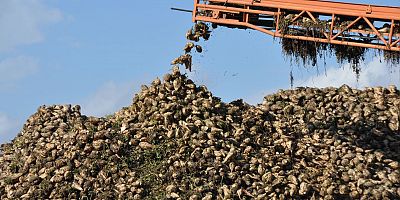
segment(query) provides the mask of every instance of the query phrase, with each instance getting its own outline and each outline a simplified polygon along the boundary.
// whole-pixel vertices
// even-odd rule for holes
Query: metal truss
[[[254,29],[275,37],[295,39],[325,43],[379,49],[389,51],[400,51],[400,7],[380,6],[316,0],[194,0],[193,21],[197,21],[210,22],[219,25],[234,28]],[[313,30],[321,34],[306,34],[310,27],[310,23]],[[312,25],[320,25],[316,27],[312,27]]]

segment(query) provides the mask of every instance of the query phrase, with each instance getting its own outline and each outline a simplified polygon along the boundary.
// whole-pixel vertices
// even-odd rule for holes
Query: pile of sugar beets
[[[394,87],[385,88],[379,87],[362,90],[353,89],[345,85],[339,88],[300,88],[279,92],[265,97],[263,103],[256,106],[248,105],[240,99],[227,104],[212,95],[205,86],[198,87],[175,67],[171,73],[164,76],[162,81],[157,78],[148,86],[142,86],[142,90],[135,96],[131,105],[108,117],[98,118],[81,115],[79,106],[64,105],[42,106],[27,121],[18,136],[10,143],[1,145],[0,167],[0,199],[183,199],[197,200],[228,199],[400,199],[400,127],[399,123],[400,105],[400,92]]]

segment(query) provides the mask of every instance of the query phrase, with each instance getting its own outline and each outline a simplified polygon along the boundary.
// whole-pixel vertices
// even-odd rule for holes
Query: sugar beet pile
[[[347,86],[321,89],[305,88],[283,91],[265,97],[264,102],[256,106],[249,105],[240,100],[229,103],[223,103],[203,86],[198,87],[175,67],[172,73],[164,75],[163,80],[157,79],[136,94],[131,105],[106,118],[98,118],[81,115],[79,106],[61,105],[39,107],[37,112],[28,119],[21,132],[11,143],[2,145],[3,154],[0,158],[0,199],[7,199],[176,199],[206,200],[212,199],[400,199],[400,134],[399,130],[400,94],[396,88],[368,88],[364,90],[351,89]]]

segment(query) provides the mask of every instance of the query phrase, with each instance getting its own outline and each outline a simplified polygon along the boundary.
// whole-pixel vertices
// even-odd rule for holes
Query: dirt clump
[[[186,69],[188,69],[190,72],[192,68],[192,55],[188,54],[190,53],[186,53],[173,60],[171,64],[176,65],[184,65]]]
[[[42,106],[27,121],[19,135],[10,143],[1,145],[0,167],[0,199],[189,199],[194,200],[221,199],[400,199],[400,148],[400,126],[399,122],[400,106],[400,91],[395,87],[384,88],[380,87],[357,90],[345,85],[339,88],[300,88],[278,92],[265,97],[263,103],[256,106],[249,105],[241,100],[225,103],[215,96],[204,86],[197,86],[174,66],[172,72],[146,86],[133,98],[133,103],[108,117],[98,118],[81,115],[79,106],[62,105]]]

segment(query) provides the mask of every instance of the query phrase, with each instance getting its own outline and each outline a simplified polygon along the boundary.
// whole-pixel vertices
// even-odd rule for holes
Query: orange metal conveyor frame
[[[371,48],[400,52],[400,7],[383,6],[360,4],[338,2],[317,0],[194,0],[193,21],[197,21],[210,22],[222,26],[226,26],[232,28],[250,28],[270,35],[275,37],[295,39],[326,43]],[[302,20],[300,19],[317,23],[324,22],[328,25],[324,28],[319,36],[302,35],[300,31],[308,28],[298,22]],[[281,29],[280,22],[290,19],[288,24],[292,30],[297,30],[297,34],[289,33],[284,33]]]

